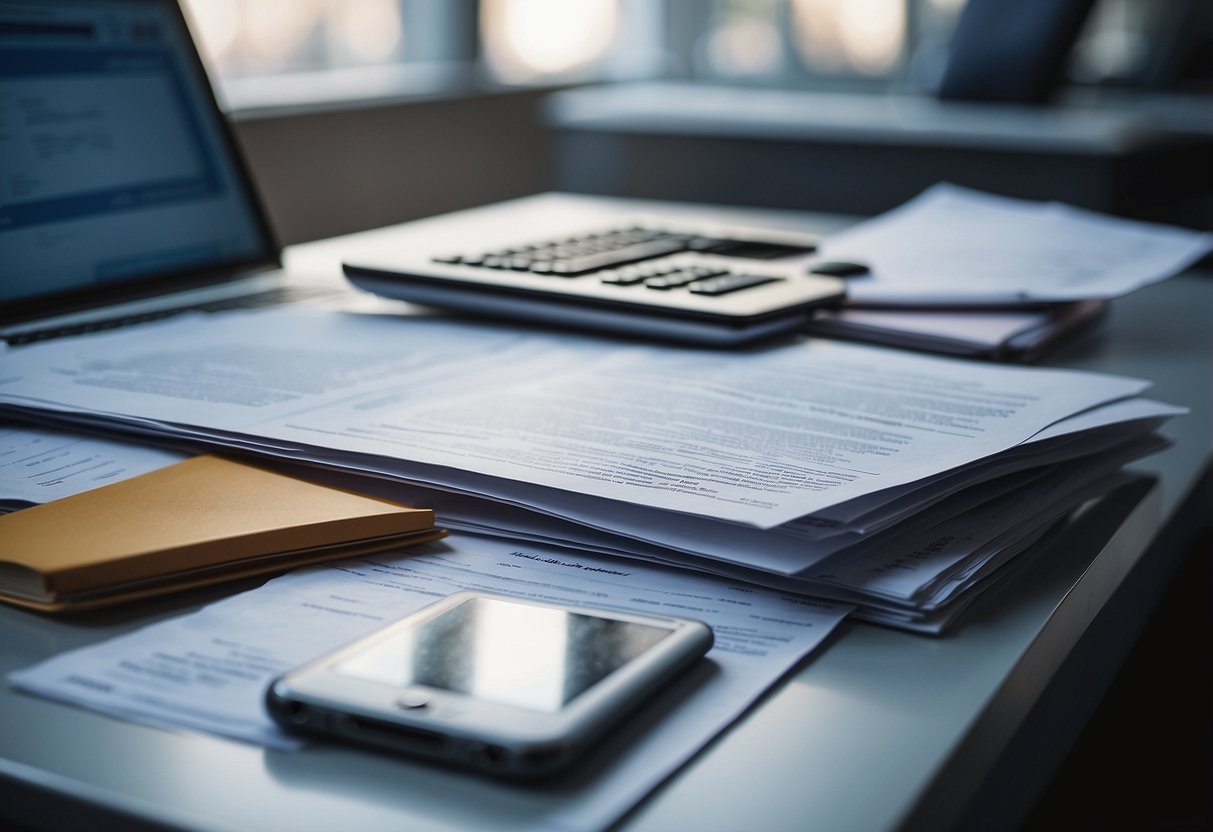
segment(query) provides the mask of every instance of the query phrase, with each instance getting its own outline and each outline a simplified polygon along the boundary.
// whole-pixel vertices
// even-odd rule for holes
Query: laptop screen
[[[14,320],[229,278],[250,266],[274,264],[278,252],[216,103],[178,6],[169,0],[41,0],[37,2],[0,0],[0,273],[0,320]]]

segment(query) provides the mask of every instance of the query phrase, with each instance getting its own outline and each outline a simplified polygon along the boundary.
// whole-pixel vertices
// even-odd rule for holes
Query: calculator
[[[347,279],[361,289],[382,296],[483,317],[530,322],[692,344],[728,346],[744,344],[803,328],[816,309],[842,303],[846,285],[837,278],[808,274],[802,262],[816,250],[816,238],[808,234],[651,219],[580,224],[572,227],[565,216],[557,233],[504,235],[498,226],[484,243],[470,221],[465,234],[439,234],[444,224],[464,225],[459,213],[442,218],[402,251],[382,250],[348,258],[342,265]],[[505,222],[529,229],[546,226],[521,219],[525,211],[494,206]]]

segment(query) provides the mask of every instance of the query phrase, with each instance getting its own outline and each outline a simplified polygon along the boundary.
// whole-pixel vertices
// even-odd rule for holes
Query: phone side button
[[[430,704],[430,698],[425,692],[416,690],[406,690],[396,701],[396,706],[405,710],[417,710],[427,708]]]

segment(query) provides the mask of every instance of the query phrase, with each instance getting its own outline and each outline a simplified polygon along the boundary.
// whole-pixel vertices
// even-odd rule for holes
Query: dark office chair
[[[954,31],[937,94],[942,99],[1037,104],[1046,102],[1059,85],[1069,54],[1096,0],[969,0]]]

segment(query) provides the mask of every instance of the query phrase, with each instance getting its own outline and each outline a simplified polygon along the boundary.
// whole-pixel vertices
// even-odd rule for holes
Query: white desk
[[[1104,329],[1056,355],[1047,364],[1145,377],[1156,381],[1150,396],[1193,408],[1166,428],[1176,445],[1135,468],[1159,480],[1142,501],[1126,503],[1127,517],[1095,517],[1030,563],[1005,589],[977,606],[950,636],[934,640],[868,625],[848,624],[819,653],[624,821],[628,830],[942,829],[952,825],[1013,828],[1068,747],[1154,603],[1183,549],[1161,536],[1165,523],[1195,522],[1204,507],[1183,502],[1206,471],[1211,455],[1213,281],[1206,275],[1176,278],[1117,301]],[[0,686],[0,814],[36,828],[130,828],[165,825],[204,829],[466,829],[457,774],[431,772],[416,764],[337,748],[318,748],[294,756],[215,738],[156,730],[16,693]],[[62,621],[0,608],[0,673],[25,666],[63,650],[111,637],[250,585],[242,584],[159,600],[133,611]],[[330,241],[292,249],[287,264],[311,274],[331,274],[336,243]],[[738,221],[800,221],[825,231],[842,221],[836,218],[729,211]],[[499,829],[527,829],[527,821],[501,805]]]

